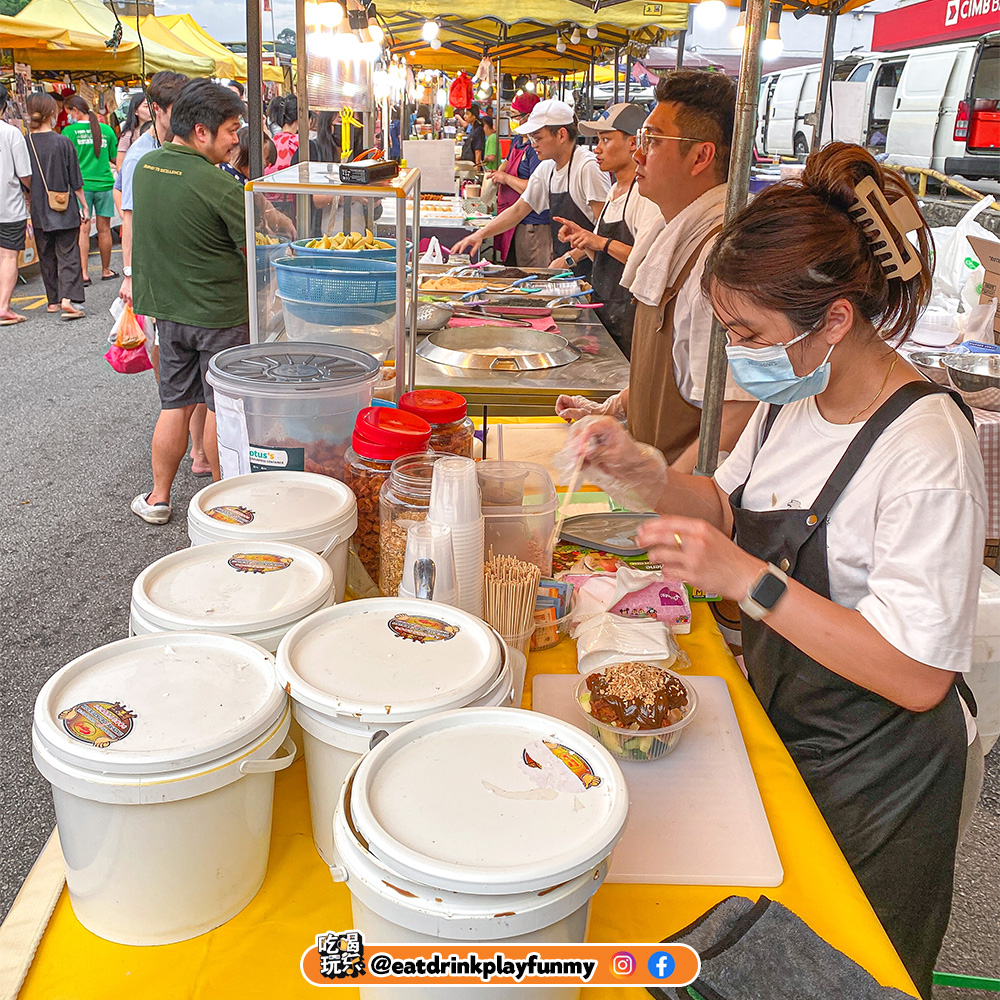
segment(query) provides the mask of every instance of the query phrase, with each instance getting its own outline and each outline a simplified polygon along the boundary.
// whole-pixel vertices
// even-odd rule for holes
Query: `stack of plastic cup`
[[[459,589],[456,579],[451,529],[445,525],[423,521],[414,523],[408,528],[402,578],[398,591],[398,597],[431,599],[439,603],[458,607]],[[430,584],[430,592],[424,592],[421,583]]]
[[[428,522],[450,527],[459,593],[458,607],[481,618],[483,610],[484,520],[482,513],[479,484],[474,460],[456,456],[438,459],[433,466]]]

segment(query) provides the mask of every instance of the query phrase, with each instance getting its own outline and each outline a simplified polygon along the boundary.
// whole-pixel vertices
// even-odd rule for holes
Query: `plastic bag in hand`
[[[115,346],[127,350],[132,350],[143,346],[147,342],[142,327],[129,304],[125,304],[113,330]]]
[[[668,466],[663,454],[653,446],[636,442],[616,419],[605,416],[589,416],[573,424],[563,447],[554,459],[555,467],[568,482],[577,466],[582,465],[585,480],[608,493],[616,502],[630,510],[638,511],[654,509],[662,497],[667,486]]]
[[[622,420],[626,419],[626,397],[623,391],[613,395],[602,402],[598,402],[579,395],[560,395],[557,399],[555,406],[555,414],[568,422],[572,422],[580,420],[589,415],[598,416],[610,416]]]
[[[124,374],[140,373],[152,368],[144,343],[134,348],[125,348],[115,345],[111,346],[104,357],[115,371]]]

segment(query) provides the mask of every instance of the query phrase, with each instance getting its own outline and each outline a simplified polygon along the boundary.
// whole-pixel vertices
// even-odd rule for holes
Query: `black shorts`
[[[225,328],[205,328],[161,320],[157,320],[159,346],[159,395],[162,409],[180,408],[204,402],[214,412],[214,393],[206,378],[211,357],[228,348],[249,343],[249,324]]]
[[[14,222],[0,223],[0,249],[15,251],[24,251],[26,244],[26,235],[27,219]]]

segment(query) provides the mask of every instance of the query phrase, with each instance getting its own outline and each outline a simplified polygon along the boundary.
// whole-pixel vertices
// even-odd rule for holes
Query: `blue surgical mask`
[[[822,363],[810,373],[801,376],[796,375],[788,356],[787,347],[805,338],[819,329],[819,325],[784,344],[779,344],[757,349],[740,346],[727,345],[726,352],[728,361],[734,380],[740,387],[761,401],[778,405],[788,404],[823,392],[829,383],[830,369],[829,359],[835,345],[831,346]]]

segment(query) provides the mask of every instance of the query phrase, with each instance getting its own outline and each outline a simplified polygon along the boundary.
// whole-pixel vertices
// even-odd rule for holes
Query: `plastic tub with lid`
[[[607,874],[610,855],[623,834],[628,810],[628,790],[618,765],[599,743],[567,722],[519,709],[476,708],[442,713],[414,722],[381,741],[358,763],[339,798],[334,824],[335,880],[346,882],[351,894],[353,925],[368,939],[386,943],[483,942],[583,942],[590,901]],[[578,996],[577,988],[453,987],[455,1000],[483,996],[499,1000]],[[361,989],[363,997],[432,999],[439,987]]]
[[[259,644],[273,654],[285,633],[300,620],[333,603],[333,573],[325,559],[303,547],[280,541],[256,542],[252,547],[233,540],[192,547],[167,555],[144,569],[133,583],[130,611],[130,631],[137,635],[193,629],[234,635]]]
[[[215,391],[220,458],[224,478],[264,471],[307,471],[342,479],[344,459],[358,411],[369,405],[380,374],[380,364],[368,353],[341,346],[321,343],[284,343],[278,344],[247,344],[227,349],[211,358],[207,378]]]
[[[188,536],[193,546],[220,541],[233,541],[245,546],[264,541],[287,541],[321,554],[332,568],[336,601],[343,601],[349,543],[358,525],[358,505],[351,489],[340,481],[312,473],[275,471],[266,476],[246,475],[213,483],[196,493],[188,507]]]
[[[129,638],[100,647],[70,662],[48,680],[35,700],[31,743],[36,767],[51,784],[71,904],[80,922],[94,934],[120,944],[155,945],[186,940],[220,925],[245,908],[262,884],[267,864],[271,827],[274,773],[292,762],[295,747],[287,737],[290,706],[274,677],[273,657],[259,646],[231,636],[191,631]]]
[[[558,503],[555,487],[547,471],[540,465],[530,462],[486,460],[477,464],[485,523],[485,550],[515,557],[538,566],[544,578],[551,575],[556,510]]]
[[[453,607],[426,600],[379,598],[350,602],[318,612],[291,629],[280,644],[277,657],[277,680],[292,698],[294,718],[302,725],[314,841],[321,856],[332,864],[332,821],[334,808],[347,773],[378,731],[391,732],[415,720],[444,710],[478,704],[510,704],[512,683],[502,640],[486,623]]]

